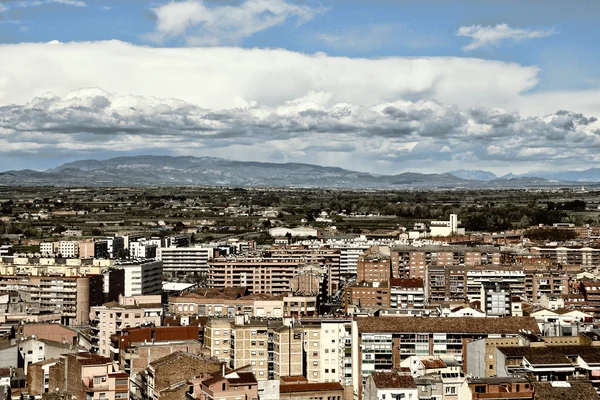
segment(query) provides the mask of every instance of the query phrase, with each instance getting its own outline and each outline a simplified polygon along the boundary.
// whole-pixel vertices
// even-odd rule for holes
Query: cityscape
[[[448,190],[410,192],[267,188],[115,188],[5,187],[0,190],[1,257],[0,270],[0,373],[13,398],[146,399],[540,399],[597,396],[600,335],[596,322],[600,317],[600,226],[598,215],[600,190],[580,188],[464,191]],[[500,214],[512,219],[511,227],[502,226],[505,221],[481,221],[481,217]]]
[[[0,400],[600,400],[600,68],[600,1],[585,0],[0,0]]]

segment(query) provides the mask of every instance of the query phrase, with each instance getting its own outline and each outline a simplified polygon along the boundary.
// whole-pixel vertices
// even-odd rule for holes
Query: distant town
[[[600,399],[600,191],[576,188],[410,191],[209,187],[114,188],[0,187],[0,394],[9,399],[127,399],[274,400],[278,399],[343,400]]]

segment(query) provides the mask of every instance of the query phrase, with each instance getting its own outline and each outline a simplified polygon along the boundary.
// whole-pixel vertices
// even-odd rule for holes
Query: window
[[[318,361],[314,360],[316,361],[313,361],[313,366],[318,366]]]
[[[445,393],[448,395],[454,395],[458,392],[456,392],[456,387],[446,387]]]
[[[486,393],[486,386],[475,386],[475,393]],[[518,389],[517,390],[518,392]]]

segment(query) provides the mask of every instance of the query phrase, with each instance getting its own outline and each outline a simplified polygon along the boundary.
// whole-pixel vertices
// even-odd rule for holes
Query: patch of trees
[[[581,211],[585,211],[586,207],[586,202],[581,200],[572,200],[574,201],[560,202],[547,202],[547,208],[549,211],[558,210]]]
[[[525,232],[524,236],[532,240],[537,241],[563,241],[572,240],[577,238],[577,233],[571,230],[556,228],[538,228],[534,229],[530,229]]]

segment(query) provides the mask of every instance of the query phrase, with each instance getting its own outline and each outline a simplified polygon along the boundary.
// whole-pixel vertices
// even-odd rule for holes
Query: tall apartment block
[[[282,294],[291,291],[290,282],[297,274],[303,263],[294,258],[289,259],[285,258],[250,257],[219,257],[208,261],[209,269],[208,283],[210,287],[216,288],[239,287],[246,287],[253,293],[263,293]]]
[[[86,325],[89,321],[90,307],[102,304],[104,299],[103,290],[103,275],[90,275],[86,276],[0,276],[0,291],[19,291],[27,296],[29,302],[39,304],[40,312],[57,313],[61,314],[61,324],[69,326],[75,326]]]
[[[180,279],[187,278],[195,279],[207,276],[208,270],[208,260],[212,258],[214,254],[214,249],[210,247],[205,247],[197,246],[195,247],[167,247],[158,249],[157,254],[157,258],[163,262],[163,272],[167,277]]]
[[[135,260],[119,261],[115,262],[115,267],[125,270],[124,283],[124,293],[126,297],[145,295],[156,295],[162,293],[162,279],[163,265],[162,261],[140,259],[142,260]]]
[[[105,357],[114,358],[110,350],[111,344],[111,335],[120,334],[127,328],[149,325],[160,326],[163,312],[161,301],[161,296],[138,296],[136,297],[122,297],[118,303],[113,302],[91,308],[90,313],[91,341],[94,351]]]

